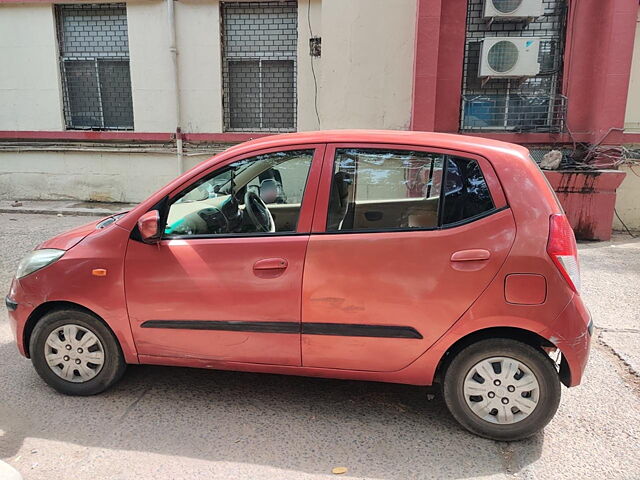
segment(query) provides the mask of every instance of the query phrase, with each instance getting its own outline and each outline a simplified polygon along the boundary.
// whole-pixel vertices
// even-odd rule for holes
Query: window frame
[[[163,205],[156,206],[152,209],[158,209],[160,213],[159,228],[163,233],[160,240],[161,244],[176,240],[221,239],[254,237],[259,238],[267,238],[302,235],[306,235],[310,233],[314,207],[320,178],[325,148],[325,144],[294,144],[283,146],[256,150],[232,156],[221,160],[199,174],[186,180],[167,195],[163,201]],[[312,158],[303,193],[299,215],[295,231],[283,232],[256,232],[216,234],[177,235],[165,236],[164,231],[168,217],[170,207],[187,190],[191,189],[197,182],[206,181],[233,163],[266,154],[292,151],[313,150]]]
[[[62,4],[54,5],[54,14],[56,37],[56,47],[62,108],[62,114],[65,130],[80,131],[133,131],[135,127],[135,118],[133,106],[133,88],[131,78],[131,65],[130,48],[127,43],[127,55],[108,55],[100,56],[92,55],[80,56],[63,53],[65,39],[63,22],[66,9],[80,9],[85,5],[91,5],[91,2],[81,2],[77,4]],[[100,77],[100,62],[122,62],[127,64],[129,73],[129,92],[132,104],[131,117],[131,125],[121,126],[105,126],[105,106],[102,93],[102,85]],[[92,63],[96,81],[97,99],[100,119],[100,126],[75,125],[73,121],[72,100],[70,93],[69,81],[67,77],[67,64],[73,62],[83,62]],[[129,30],[128,13],[127,4],[117,0],[101,4],[105,10],[116,7],[123,8],[126,22],[127,38]]]
[[[328,143],[324,153],[322,176],[317,197],[312,229],[313,234],[337,234],[335,235],[401,232],[437,231],[454,228],[471,223],[499,212],[509,207],[497,175],[489,160],[480,155],[470,152],[420,145],[384,143]],[[441,224],[445,188],[441,188],[438,209],[438,223],[437,227],[388,228],[365,230],[327,231],[326,227],[332,182],[335,165],[335,156],[338,149],[403,150],[445,155],[470,160],[476,161],[482,173],[494,204],[494,208],[483,213],[458,222],[445,225]],[[446,167],[443,171],[442,185],[445,186],[446,176]]]
[[[280,53],[272,55],[263,55],[259,47],[254,48],[251,54],[240,54],[227,52],[228,36],[226,28],[228,21],[226,17],[225,9],[237,7],[243,8],[242,3],[246,4],[244,8],[249,6],[262,7],[254,4],[263,3],[266,8],[277,6],[278,0],[237,2],[233,0],[229,1],[221,1],[219,10],[220,20],[220,47],[222,72],[221,95],[223,128],[224,132],[260,132],[283,133],[293,132],[297,131],[298,117],[298,76],[299,72],[298,57],[299,52],[298,43],[300,37],[297,26],[291,30],[297,35],[295,43],[295,54],[289,55]],[[289,127],[274,127],[264,126],[264,96],[263,62],[280,61],[292,62],[292,72],[293,78],[291,99],[293,104],[291,113],[293,117],[293,125]],[[232,127],[231,122],[231,71],[230,64],[235,62],[239,63],[246,62],[257,62],[259,71],[259,126],[253,127]],[[292,0],[285,0],[282,6],[286,7],[288,3],[296,8],[296,22],[299,14],[299,5]]]

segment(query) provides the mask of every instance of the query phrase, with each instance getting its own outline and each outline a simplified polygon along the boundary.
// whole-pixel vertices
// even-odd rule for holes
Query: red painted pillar
[[[567,124],[572,134],[587,134],[589,143],[621,144],[630,75],[638,7],[638,0],[572,0],[570,4],[564,68],[564,94],[568,97]]]
[[[457,133],[460,125],[460,116],[466,30],[467,6],[467,0],[444,0],[442,7],[442,15],[440,29],[440,36],[438,66],[437,93],[435,131]]]
[[[445,131],[454,132],[458,131],[464,52],[467,0],[418,0],[415,45],[413,99],[411,128],[415,130],[430,131]]]
[[[435,131],[436,98],[438,66],[441,8],[441,0],[418,0],[415,38],[414,61],[414,76],[411,130]]]

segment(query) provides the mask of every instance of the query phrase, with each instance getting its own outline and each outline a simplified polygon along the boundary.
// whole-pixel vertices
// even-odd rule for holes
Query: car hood
[[[49,248],[55,249],[68,250],[77,244],[88,235],[96,230],[97,225],[105,219],[101,218],[58,235],[47,240],[37,247],[38,249]]]

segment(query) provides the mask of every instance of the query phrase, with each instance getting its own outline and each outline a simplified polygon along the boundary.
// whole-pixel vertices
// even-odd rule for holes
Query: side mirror
[[[146,243],[151,244],[158,243],[160,239],[159,224],[159,214],[157,210],[153,210],[144,214],[138,219],[137,224],[142,240]]]

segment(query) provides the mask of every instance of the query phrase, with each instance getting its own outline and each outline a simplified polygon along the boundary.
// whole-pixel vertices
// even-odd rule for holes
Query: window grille
[[[296,127],[297,2],[293,1],[269,2],[226,2],[222,4],[223,86],[224,119],[226,131],[293,131]]]
[[[567,4],[565,0],[543,0],[544,14],[532,21],[491,21],[483,17],[484,0],[468,0],[461,113],[461,130],[468,131],[558,132],[563,130],[566,111],[566,98],[561,94],[563,58]],[[538,60],[540,64],[540,73],[534,77],[520,79],[492,78],[488,80],[478,77],[481,40],[487,37],[537,37],[541,40]]]
[[[120,4],[73,4],[56,6],[57,25],[63,93],[65,122],[68,129],[133,129],[133,111],[130,74],[126,6]]]

